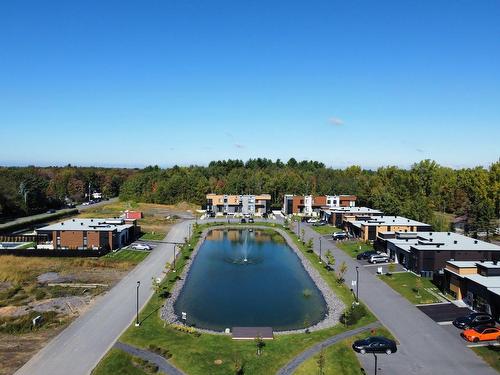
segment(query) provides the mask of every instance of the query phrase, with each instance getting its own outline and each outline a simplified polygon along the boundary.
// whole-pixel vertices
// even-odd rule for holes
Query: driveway
[[[399,342],[398,352],[389,356],[379,356],[379,374],[444,375],[498,375],[496,371],[488,365],[472,351],[464,346],[459,335],[454,335],[436,323],[364,267],[359,267],[359,292],[360,298],[374,313],[380,322],[392,332]],[[350,287],[351,281],[356,279],[356,273],[355,268],[359,263],[340,250],[333,244],[329,244],[338,265],[345,261],[348,266],[348,270],[345,276],[346,284]],[[315,253],[319,253],[319,235],[311,228],[305,225],[300,226],[305,229],[306,240],[313,237]],[[359,357],[367,373],[372,374],[374,370],[374,363],[373,356],[361,355]],[[327,251],[323,245],[323,255]]]
[[[145,260],[138,265],[113,288],[108,293],[101,297],[87,313],[77,319],[67,328],[26,363],[16,374],[21,375],[88,375],[101,359],[135,318],[136,308],[136,289],[137,281],[141,282],[139,297],[140,306],[142,309],[153,293],[151,282],[152,277],[162,277],[165,264],[173,260],[173,244],[160,243]],[[183,242],[188,233],[188,227],[193,221],[186,221],[172,226],[164,241]]]

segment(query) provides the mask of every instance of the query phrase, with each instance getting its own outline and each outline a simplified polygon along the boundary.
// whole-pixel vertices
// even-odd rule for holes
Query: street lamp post
[[[319,262],[321,265],[322,261],[322,237],[320,237],[319,240]]]
[[[173,265],[173,269],[172,272],[175,273],[176,271],[176,244],[173,245],[174,249]]]
[[[360,267],[356,266],[356,304],[359,304],[359,268]]]
[[[137,281],[136,296],[136,321],[135,325],[136,327],[140,326],[139,317],[139,293],[140,281]]]

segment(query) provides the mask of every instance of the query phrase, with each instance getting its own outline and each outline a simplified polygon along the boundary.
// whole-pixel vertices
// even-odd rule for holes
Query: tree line
[[[354,194],[359,198],[357,204],[379,209],[390,215],[400,215],[433,225],[436,230],[447,230],[448,224],[438,212],[467,217],[466,231],[474,232],[484,231],[492,232],[500,215],[500,160],[486,168],[482,167],[455,169],[442,166],[431,160],[423,160],[406,169],[390,166],[369,170],[356,166],[340,169],[331,168],[318,161],[298,161],[293,158],[287,161],[259,158],[246,161],[238,160],[211,161],[207,166],[176,166],[164,169],[157,166],[150,166],[140,170],[125,169],[61,167],[39,168],[0,168],[0,216],[32,213],[48,207],[60,205],[66,198],[78,200],[85,196],[89,183],[108,197],[119,195],[121,199],[154,203],[173,204],[184,201],[201,205],[205,203],[205,195],[210,192],[221,194],[271,194],[273,208],[280,209],[284,194],[311,194],[315,195]]]
[[[490,232],[494,231],[500,210],[500,161],[493,163],[487,168],[482,167],[455,169],[442,166],[431,160],[423,160],[406,169],[393,166],[382,167],[374,171],[355,166],[342,169],[329,168],[319,161],[298,161],[293,158],[285,162],[259,158],[246,161],[238,160],[211,161],[207,167],[195,166],[162,169],[157,166],[151,166],[130,177],[121,187],[120,194],[121,199],[170,204],[185,201],[201,204],[205,203],[205,194],[209,192],[221,194],[271,193],[273,206],[277,209],[281,207],[284,194],[311,194],[315,195],[354,194],[358,197],[358,204],[380,209],[389,215],[400,215],[431,224],[438,230],[449,230],[448,225],[437,212],[467,216],[466,230],[472,232],[485,231]]]
[[[91,192],[101,192],[106,196],[111,197],[118,196],[120,188],[127,179],[138,171],[131,169],[104,168],[76,167],[70,165],[63,167],[0,167],[0,218],[4,219],[38,213],[52,208],[56,209],[62,207],[69,202],[80,202],[85,199],[89,191],[89,184]]]

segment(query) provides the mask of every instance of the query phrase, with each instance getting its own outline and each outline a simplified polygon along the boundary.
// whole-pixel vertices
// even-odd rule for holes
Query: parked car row
[[[458,328],[464,330],[460,334],[461,337],[470,342],[476,343],[482,341],[500,340],[500,327],[496,326],[495,319],[489,314],[481,312],[475,312],[466,316],[457,318],[453,321],[453,325]]]

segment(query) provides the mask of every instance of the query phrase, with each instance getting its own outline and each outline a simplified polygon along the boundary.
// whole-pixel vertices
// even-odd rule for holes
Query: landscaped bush
[[[191,334],[197,337],[201,336],[201,333],[196,330],[195,328],[186,326],[173,324],[171,327],[176,330],[181,332]]]
[[[171,358],[172,356],[172,354],[166,349],[165,349],[153,344],[150,344],[148,348],[151,351],[167,359]]]
[[[340,319],[341,323],[342,323],[348,326],[356,324],[359,321],[367,314],[366,308],[361,304],[354,304],[349,308],[347,308],[341,316]]]

